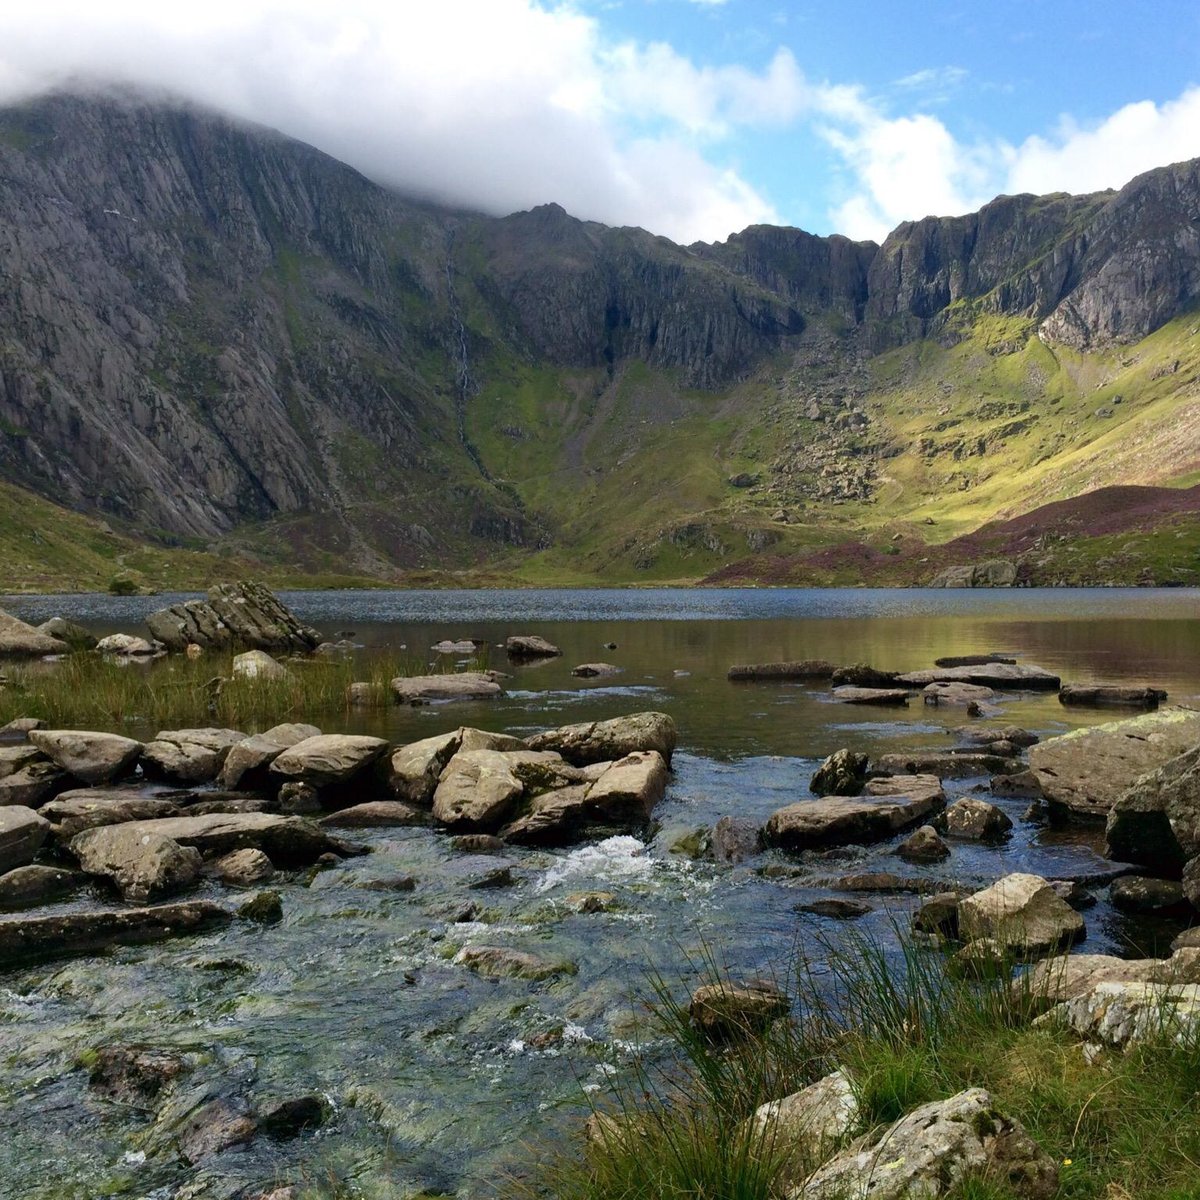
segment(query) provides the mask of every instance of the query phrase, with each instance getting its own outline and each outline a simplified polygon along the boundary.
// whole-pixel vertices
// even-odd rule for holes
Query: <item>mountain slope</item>
[[[1200,278],[1200,161],[1148,173],[1114,194],[1000,198],[976,214],[903,224],[880,246],[755,226],[721,244],[681,247],[645,232],[576,221],[554,204],[499,220],[412,203],[299,142],[190,108],[131,97],[60,95],[0,112],[0,470],[6,481],[158,544],[239,551],[271,565],[389,575],[402,568],[493,563],[530,577],[693,578],[749,554],[795,555],[893,526],[939,542],[988,521],[1108,483],[1187,483],[1200,466],[1192,305]]]

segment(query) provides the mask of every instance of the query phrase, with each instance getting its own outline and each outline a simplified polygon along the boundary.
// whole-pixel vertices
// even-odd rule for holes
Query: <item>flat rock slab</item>
[[[897,683],[923,688],[932,683],[963,683],[1003,690],[1058,690],[1061,685],[1061,678],[1038,666],[1004,663],[986,663],[966,666],[920,670],[899,675]]]
[[[996,664],[1015,665],[1017,660],[1012,657],[1001,654],[985,653],[942,657],[935,659],[935,666],[939,668],[946,668],[984,666]]]
[[[799,679],[831,679],[834,671],[833,664],[823,660],[803,660],[760,664],[733,665],[728,669],[727,678],[732,681],[761,681]]]
[[[850,844],[865,844],[881,840],[924,822],[928,816],[940,810],[946,800],[939,781],[914,777],[919,784],[912,792],[878,796],[867,795],[855,798],[833,797],[797,803],[776,811],[767,822],[763,834],[765,843],[793,851]]]
[[[28,737],[31,743],[63,770],[84,784],[97,784],[110,782],[132,771],[142,751],[142,744],[132,739],[114,734],[91,731],[53,730],[38,729],[29,732]]]
[[[1067,684],[1060,689],[1059,699],[1062,704],[1070,706],[1132,708],[1154,711],[1168,698],[1166,689],[1148,685],[1135,685]]]
[[[503,689],[490,672],[463,672],[455,674],[397,677],[391,681],[392,694],[398,703],[414,705],[495,698],[503,694]]]
[[[1030,766],[1049,805],[1061,816],[1087,821],[1104,821],[1110,809],[1139,777],[1161,767],[1169,760],[1200,743],[1200,711],[1174,706],[1159,711],[1083,729],[1041,742],[1030,750]]]
[[[49,822],[27,807],[21,806],[0,806],[0,873],[29,864],[47,838],[51,828]]]
[[[380,759],[391,746],[384,739],[363,735],[322,734],[301,741],[286,749],[275,758],[270,766],[271,775],[288,780],[301,782],[317,788],[333,786],[346,783]]]
[[[985,705],[995,697],[994,689],[976,684],[946,682],[929,683],[922,691],[925,704],[967,707],[972,704]]]
[[[881,755],[873,764],[876,769],[893,775],[914,774],[930,774],[945,778],[970,778],[987,775],[1016,773],[1022,769],[1021,761],[1003,756],[977,752],[962,753],[933,751],[914,751]]]
[[[0,966],[9,966],[100,951],[115,945],[152,942],[196,933],[229,923],[231,915],[213,902],[195,901],[143,908],[95,912],[85,912],[26,918],[8,918],[0,920]]]
[[[677,742],[677,730],[672,717],[660,712],[643,712],[608,720],[570,725],[527,738],[527,745],[534,750],[550,750],[559,754],[569,763],[579,766],[618,760],[636,751],[657,751],[668,765]]]
[[[120,828],[144,834],[162,835],[183,845],[195,847],[205,857],[221,856],[245,848],[261,849],[274,863],[285,866],[308,865],[322,854],[338,848],[315,823],[303,818],[255,812],[235,814],[209,814],[201,816],[181,816],[162,819],[132,822]]]
[[[428,810],[403,801],[393,800],[367,802],[337,811],[321,819],[320,823],[323,827],[344,828],[379,828],[429,825],[431,818]]]
[[[79,789],[62,793],[40,809],[39,814],[51,822],[57,837],[64,842],[87,829],[139,820],[158,819],[178,815],[179,807],[176,803],[132,789],[115,789],[108,791],[97,789]]]
[[[845,685],[833,688],[832,695],[840,703],[861,705],[896,706],[907,705],[912,692],[905,688],[880,688]]]
[[[70,648],[66,642],[42,632],[6,612],[0,609],[0,655],[18,657],[34,657],[67,653]]]

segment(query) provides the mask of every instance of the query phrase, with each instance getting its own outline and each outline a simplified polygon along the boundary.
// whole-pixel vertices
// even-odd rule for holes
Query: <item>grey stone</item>
[[[487,672],[463,672],[455,674],[397,677],[390,682],[394,699],[400,703],[414,705],[495,698],[503,694],[503,687]]]
[[[37,852],[45,842],[51,828],[49,822],[25,806],[0,806],[0,873],[29,864]]]
[[[210,782],[218,776],[232,748],[247,738],[243,732],[229,729],[203,728],[160,731],[142,748],[142,766],[147,776],[165,779],[175,783],[190,784]]]
[[[71,840],[70,849],[85,872],[110,879],[126,901],[142,903],[172,895],[194,884],[200,876],[202,861],[200,853],[194,847],[184,847],[171,838],[134,824],[110,825],[85,831]]]
[[[253,790],[269,786],[269,766],[283,751],[311,738],[320,736],[321,730],[315,726],[301,723],[284,723],[273,727],[260,734],[243,739],[230,747],[218,777],[219,786],[225,789],[246,788]]]
[[[132,739],[115,734],[87,731],[53,730],[37,729],[28,733],[29,741],[64,771],[85,784],[107,783],[131,772],[141,754],[142,744]]]
[[[819,796],[849,796],[857,794],[861,789],[866,776],[869,761],[867,755],[843,748],[835,752],[824,760],[813,774],[809,787],[810,791]]]
[[[380,738],[364,735],[321,734],[296,743],[284,750],[270,764],[270,773],[283,780],[306,783],[319,789],[348,783],[373,766],[389,750],[389,743]]]
[[[963,940],[990,939],[1009,952],[1024,957],[1034,957],[1069,946],[1084,937],[1085,929],[1083,919],[1055,893],[1046,880],[1030,874],[1015,873],[1006,876],[991,886],[964,898],[959,905],[959,927]]]
[[[568,763],[578,766],[618,760],[636,751],[656,751],[669,764],[677,742],[677,729],[671,717],[660,712],[643,712],[608,720],[570,725],[526,738],[529,749],[557,751]]]
[[[949,836],[971,840],[995,840],[1004,836],[1014,827],[1011,819],[995,805],[974,797],[965,797],[956,801],[947,808],[942,818],[946,832]]]

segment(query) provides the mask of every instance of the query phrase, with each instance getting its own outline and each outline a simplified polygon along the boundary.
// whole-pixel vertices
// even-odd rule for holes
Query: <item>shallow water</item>
[[[564,851],[508,851],[517,881],[511,889],[474,891],[467,886],[499,860],[454,853],[443,836],[418,829],[369,833],[375,853],[316,876],[308,888],[298,875],[283,885],[285,921],[267,930],[240,924],[210,936],[0,975],[0,1113],[9,1133],[0,1147],[0,1194],[13,1197],[236,1196],[250,1184],[337,1174],[369,1197],[404,1196],[421,1190],[483,1196],[503,1167],[548,1151],[587,1090],[602,1089],[628,1056],[636,1003],[651,968],[686,990],[705,947],[743,975],[784,974],[797,946],[809,952],[845,927],[794,912],[795,905],[825,894],[821,881],[852,871],[899,869],[889,846],[792,859],[771,852],[736,868],[692,861],[669,852],[677,837],[732,813],[761,822],[776,808],[804,796],[816,760],[842,745],[873,752],[950,744],[961,709],[869,710],[831,704],[822,686],[728,683],[731,663],[814,657],[893,668],[926,666],[943,654],[1005,650],[1074,679],[1158,682],[1185,704],[1200,694],[1200,593],[1193,591],[552,591],[525,592],[331,592],[287,594],[291,607],[331,638],[350,634],[365,656],[405,646],[420,657],[439,639],[540,633],[564,648],[563,659],[515,669],[495,650],[490,665],[514,671],[507,696],[497,702],[357,715],[311,714],[327,731],[352,727],[403,742],[468,723],[515,733],[654,707],[673,714],[681,730],[674,779],[648,840],[618,837]],[[89,1094],[74,1056],[95,1046],[133,1039],[205,1052],[191,1082],[264,1102],[317,1090],[334,1106],[323,1131],[282,1145],[263,1138],[191,1170],[148,1138],[149,1121]],[[982,884],[1018,868],[1057,878],[1086,877],[1102,866],[1089,834],[1064,836],[1018,820],[1027,802],[999,800],[1017,824],[1011,841],[993,848],[959,844],[946,865],[901,871]],[[146,612],[175,598],[11,597],[0,606],[31,620],[62,614],[101,630],[132,629]],[[449,961],[465,943],[509,945],[577,964],[577,974],[542,983],[482,980]],[[1004,701],[1002,719],[1051,734],[1114,715],[1062,708],[1055,698],[1027,694]],[[1130,952],[1154,933],[1117,915],[1102,901],[1086,913],[1089,949]],[[913,907],[912,898],[866,896],[876,909],[855,928],[887,938]],[[591,888],[615,892],[619,906],[611,913],[572,914],[561,901]],[[600,659],[623,667],[620,677],[589,682],[569,675],[572,664]],[[418,878],[412,894],[365,890],[360,883],[401,873]],[[471,900],[483,908],[472,922],[450,921]],[[764,877],[759,868],[796,868],[795,878]],[[946,785],[957,795],[987,781],[961,780]]]

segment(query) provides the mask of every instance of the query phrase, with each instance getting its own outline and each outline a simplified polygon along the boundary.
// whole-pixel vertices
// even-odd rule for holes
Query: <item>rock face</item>
[[[205,901],[194,901],[137,909],[74,913],[52,916],[0,919],[0,965],[7,966],[98,951],[114,945],[144,943],[197,933],[229,922],[230,914],[218,905]]]
[[[958,913],[960,934],[967,942],[986,939],[996,944],[1005,952],[1021,957],[1035,957],[1070,945],[1084,936],[1084,920],[1063,900],[1045,880],[1037,876],[1017,873],[1006,876],[991,886],[960,901]]]
[[[1200,746],[1170,759],[1160,767],[1136,779],[1113,804],[1107,815],[1105,833],[1107,855],[1119,861],[1138,863],[1169,875],[1178,875],[1188,861],[1200,854]]]
[[[111,825],[82,832],[71,841],[70,848],[85,873],[110,878],[126,901],[144,903],[174,894],[196,882],[200,874],[202,863],[201,855],[195,848],[182,846],[172,838],[147,830],[143,823],[136,822],[123,825]]]
[[[797,803],[776,811],[769,819],[763,831],[763,838],[768,844],[795,851],[848,844],[864,844],[884,839],[922,822],[944,805],[945,797],[938,779],[916,776],[902,782],[910,787],[907,792],[900,790],[900,781],[871,781],[862,798],[829,798]]]
[[[0,806],[0,873],[29,864],[50,834],[50,823],[24,806]]]
[[[395,700],[400,703],[416,705],[464,700],[491,699],[504,694],[501,686],[488,672],[461,672],[454,674],[423,676],[397,677],[391,681],[391,687]]]
[[[1079,730],[1041,742],[1030,750],[1030,764],[1048,804],[1062,816],[1085,821],[1105,821],[1113,806],[1139,778],[1200,743],[1200,712],[1170,706],[1153,713]]]
[[[827,757],[819,766],[810,781],[810,791],[819,796],[835,795],[842,796],[854,795],[861,790],[869,762],[867,755],[842,749]]]
[[[302,624],[270,590],[261,584],[243,581],[235,584],[219,584],[210,588],[205,601],[189,601],[154,612],[145,621],[152,635],[169,650],[181,653],[189,643],[208,649],[243,647],[268,651],[312,651],[322,640],[316,631]]]
[[[29,741],[63,770],[84,784],[97,784],[110,782],[130,772],[136,763],[142,751],[142,744],[132,739],[108,733],[38,729],[28,733]]]
[[[21,657],[33,657],[67,653],[70,648],[67,642],[31,626],[8,613],[0,609],[0,656]]]
[[[998,1111],[990,1095],[982,1089],[968,1089],[946,1100],[924,1105],[897,1121],[876,1141],[864,1147],[850,1149],[832,1159],[788,1195],[788,1200],[845,1200],[869,1197],[873,1200],[930,1200],[949,1195],[962,1181],[978,1175],[1004,1181],[1014,1194],[1032,1200],[1051,1200],[1058,1190],[1057,1164],[1032,1140],[1021,1124]]]
[[[677,730],[672,717],[658,712],[644,712],[609,720],[570,725],[527,738],[527,745],[534,750],[550,750],[560,754],[567,762],[580,766],[619,759],[635,751],[655,751],[669,764],[677,742]]]

